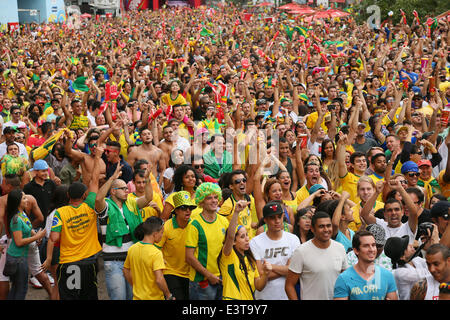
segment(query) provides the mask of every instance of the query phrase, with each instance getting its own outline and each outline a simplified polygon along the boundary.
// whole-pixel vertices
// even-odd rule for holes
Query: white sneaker
[[[43,287],[39,281],[35,277],[31,277],[29,281],[29,282],[34,288],[39,289],[43,288]]]
[[[52,277],[50,273],[47,273],[47,275],[52,286],[54,285],[55,281],[53,277]]]

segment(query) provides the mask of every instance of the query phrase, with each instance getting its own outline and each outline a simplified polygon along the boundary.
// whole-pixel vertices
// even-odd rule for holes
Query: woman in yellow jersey
[[[133,300],[173,300],[175,299],[169,290],[163,274],[163,269],[165,269],[165,265],[162,252],[153,243],[160,241],[162,237],[164,228],[164,222],[159,217],[151,217],[139,225],[135,230],[135,235],[140,241],[131,246],[128,251],[123,270],[125,278],[133,288]]]
[[[254,300],[254,293],[255,289],[260,291],[263,290],[268,280],[268,275],[272,268],[271,264],[265,261],[262,266],[263,270],[258,270],[256,261],[250,249],[249,238],[246,228],[241,225],[237,226],[239,212],[246,208],[249,202],[241,200],[236,203],[236,207],[226,233],[224,244],[221,252],[218,258],[218,263],[222,277],[223,289],[223,300]]]
[[[174,190],[165,200],[163,211],[161,215],[161,219],[165,220],[169,219],[174,208],[174,202],[173,198],[177,192],[184,190],[190,193],[192,201],[196,200],[195,199],[196,188],[201,182],[192,166],[183,164],[175,170],[174,177],[173,175]],[[198,209],[193,210],[192,215],[202,212],[200,208],[196,208]]]
[[[169,82],[169,93],[163,95],[161,99],[162,102],[169,106],[179,105],[183,105],[187,104],[185,98],[178,92],[182,91],[181,88],[180,83],[178,80],[174,79]]]

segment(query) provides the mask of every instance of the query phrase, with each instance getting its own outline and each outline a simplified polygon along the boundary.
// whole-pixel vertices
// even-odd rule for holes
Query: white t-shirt
[[[424,300],[437,300],[439,296],[439,284],[433,277],[429,271],[424,258],[417,257],[412,260],[413,265],[407,264],[392,271],[397,285],[399,300],[410,300],[410,293],[411,289],[415,283],[421,280],[426,279],[427,283],[427,292]]]
[[[297,248],[293,253],[289,267],[289,270],[300,275],[300,296],[301,300],[332,300],[334,295],[334,286],[337,278],[342,271],[348,268],[347,258],[344,246],[336,241],[332,240],[328,248],[324,249],[318,248],[310,239]]]
[[[388,227],[388,223],[384,220],[382,219],[376,218],[376,224],[382,226],[385,231],[385,238],[386,240],[391,237],[401,237],[405,235],[409,235],[409,244],[411,244],[415,241],[416,232],[413,233],[411,229],[410,228],[408,223],[401,223],[403,224],[399,227],[395,228]]]
[[[291,233],[282,231],[284,232],[280,240],[271,240],[265,232],[253,238],[250,242],[250,248],[256,260],[267,260],[269,263],[277,265],[287,265],[288,261],[291,257],[293,252],[300,244],[299,238],[295,235]],[[288,300],[284,287],[285,287],[285,277],[278,277],[278,278],[268,281],[266,287],[261,291],[255,290],[255,298],[258,300]]]
[[[18,127],[25,128],[27,127],[26,123],[20,120],[16,123],[15,123],[11,120],[9,121],[5,123],[4,122],[3,128],[10,127]]]

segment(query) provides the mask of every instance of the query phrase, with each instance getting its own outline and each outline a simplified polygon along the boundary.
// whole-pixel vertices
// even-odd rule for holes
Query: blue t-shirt
[[[352,247],[352,240],[355,233],[353,230],[349,229],[350,235],[350,239],[348,239],[339,229],[335,240],[336,241],[340,243],[344,246],[346,252],[348,252]]]
[[[339,275],[336,281],[334,289],[334,298],[341,298],[348,297],[349,300],[385,300],[387,294],[396,291],[397,289],[393,274],[388,270],[375,264],[375,275],[369,280],[365,280],[355,271],[354,266],[347,269]]]

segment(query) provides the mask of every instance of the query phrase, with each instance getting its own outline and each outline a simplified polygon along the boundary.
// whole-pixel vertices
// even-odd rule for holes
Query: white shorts
[[[29,246],[28,258],[27,260],[28,264],[29,272],[32,276],[35,276],[43,271],[41,269],[41,264],[39,250],[39,249],[35,240],[34,243],[33,241]]]
[[[6,259],[6,253],[10,242],[10,238],[9,240],[6,235],[5,235],[0,238],[0,247],[3,248],[3,252],[0,256],[0,282],[9,282],[9,277],[4,276],[3,274],[3,270],[5,265]]]

